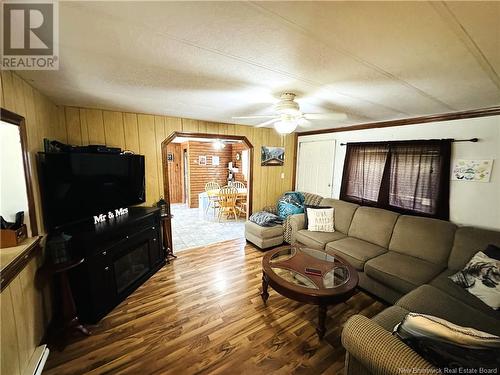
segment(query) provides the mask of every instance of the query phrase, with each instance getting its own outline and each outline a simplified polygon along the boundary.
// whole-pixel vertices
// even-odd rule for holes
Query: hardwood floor
[[[179,258],[162,269],[117,307],[94,328],[92,336],[78,339],[67,346],[63,352],[51,351],[44,374],[222,374],[226,373],[237,374],[332,374],[343,373],[344,350],[339,339],[343,324],[351,315],[359,313],[372,317],[386,306],[361,291],[346,302],[329,308],[327,322],[327,333],[323,341],[318,340],[315,330],[317,307],[292,301],[279,295],[270,288],[270,296],[266,307],[260,298],[261,278],[261,259],[264,253],[242,240],[233,240],[179,253]]]

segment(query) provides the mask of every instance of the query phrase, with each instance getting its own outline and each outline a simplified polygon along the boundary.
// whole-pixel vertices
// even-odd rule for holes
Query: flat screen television
[[[95,215],[119,208],[130,206],[145,202],[145,161],[143,155],[102,154],[96,153],[39,153],[39,162],[45,223],[48,230],[52,230],[60,228],[66,225],[87,219],[92,220]]]

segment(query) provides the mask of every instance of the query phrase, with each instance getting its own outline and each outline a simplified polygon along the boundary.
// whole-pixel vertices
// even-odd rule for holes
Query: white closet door
[[[304,141],[299,143],[298,158],[297,179],[296,190],[303,192],[315,193],[324,197],[331,197],[333,189],[332,184],[333,180],[335,145],[335,140],[320,140],[318,141]]]

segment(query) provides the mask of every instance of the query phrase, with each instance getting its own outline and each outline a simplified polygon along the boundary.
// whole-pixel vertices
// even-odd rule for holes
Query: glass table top
[[[269,261],[270,266],[274,273],[286,281],[301,287],[313,289],[329,289],[336,288],[346,283],[350,277],[348,268],[341,262],[333,256],[322,251],[301,247],[292,246],[284,248],[272,255]],[[319,271],[319,274],[314,274],[314,271]]]

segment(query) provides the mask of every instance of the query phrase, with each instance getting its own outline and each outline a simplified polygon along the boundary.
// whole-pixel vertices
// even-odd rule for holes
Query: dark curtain
[[[427,140],[423,141],[412,141],[348,144],[341,189],[341,199],[362,204],[367,204],[406,213],[438,218],[446,220],[449,218],[449,190],[451,147],[451,140]]]
[[[435,141],[415,141],[395,143],[390,146],[390,162],[388,183],[389,189],[388,204],[389,208],[404,212],[420,214],[447,220],[449,216],[449,199],[451,144],[451,140],[439,140]]]
[[[367,144],[347,144],[346,156],[343,175],[340,195],[341,199],[362,204],[372,205],[378,203],[380,189],[383,175],[388,156],[389,148],[387,144],[381,144],[377,143]]]

